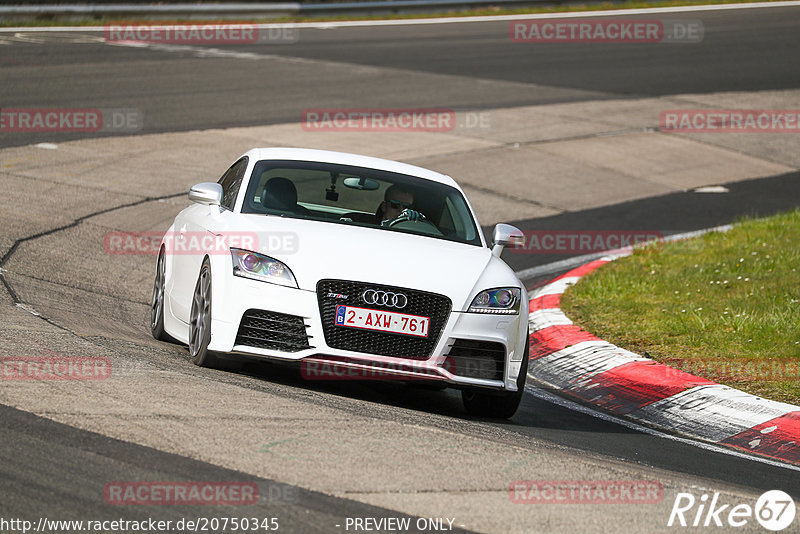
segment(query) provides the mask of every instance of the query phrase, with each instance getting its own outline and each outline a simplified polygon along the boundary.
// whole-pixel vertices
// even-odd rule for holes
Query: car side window
[[[244,177],[248,162],[248,157],[243,157],[235,163],[223,174],[218,183],[222,186],[223,192],[222,206],[232,211],[242,182]]]

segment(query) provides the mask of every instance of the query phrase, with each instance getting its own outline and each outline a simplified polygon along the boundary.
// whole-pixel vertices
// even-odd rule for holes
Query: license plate
[[[370,330],[396,333],[427,338],[430,318],[426,317],[379,310],[341,305],[337,305],[334,325],[339,326]]]

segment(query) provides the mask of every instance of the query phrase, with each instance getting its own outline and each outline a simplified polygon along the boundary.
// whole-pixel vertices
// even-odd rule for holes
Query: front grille
[[[505,346],[501,343],[475,340],[456,339],[451,348],[443,366],[453,374],[463,377],[497,380],[503,380],[506,354]]]
[[[380,355],[420,360],[428,359],[431,355],[452,308],[450,299],[445,296],[427,292],[398,287],[359,282],[335,280],[320,280],[317,285],[317,293],[326,343],[333,348]],[[371,331],[354,328],[338,326],[334,324],[336,309],[338,304],[430,317],[428,338],[423,338],[393,333]],[[367,288],[406,294],[408,301],[407,305],[401,309],[365,303],[360,296]],[[346,299],[326,296],[330,293],[347,297]]]
[[[235,343],[237,345],[244,345],[259,348],[287,352],[296,352],[310,348],[306,330],[308,327],[302,317],[255,309],[250,309],[244,313],[240,324]]]

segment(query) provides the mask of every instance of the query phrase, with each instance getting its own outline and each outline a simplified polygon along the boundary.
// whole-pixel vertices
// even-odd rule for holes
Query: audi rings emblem
[[[362,293],[361,297],[366,304],[377,305],[402,309],[407,305],[408,301],[407,296],[401,293],[396,293],[372,289],[367,289]]]

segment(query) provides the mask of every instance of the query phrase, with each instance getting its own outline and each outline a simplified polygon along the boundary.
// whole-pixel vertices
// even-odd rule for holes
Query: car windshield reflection
[[[242,212],[315,220],[332,223],[370,227],[381,230],[409,233],[482,246],[475,222],[463,196],[456,188],[427,179],[391,172],[329,163],[265,160],[256,163],[242,207]]]

